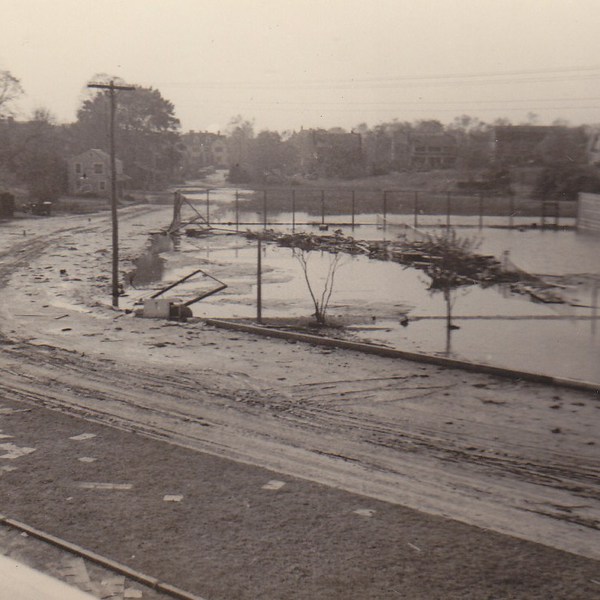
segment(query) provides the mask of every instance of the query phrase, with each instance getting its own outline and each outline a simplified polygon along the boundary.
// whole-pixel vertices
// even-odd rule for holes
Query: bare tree
[[[452,312],[456,298],[456,292],[459,288],[477,283],[474,277],[476,270],[474,263],[476,257],[474,252],[480,243],[475,238],[459,237],[454,229],[450,228],[440,233],[428,234],[425,246],[430,253],[433,259],[425,271],[431,279],[430,290],[433,292],[442,291],[446,307],[447,353],[450,353],[451,331],[459,328],[452,322]]]
[[[326,315],[334,288],[337,269],[341,266],[341,254],[337,253],[333,253],[329,254],[329,263],[327,272],[320,295],[317,290],[316,285],[311,282],[309,275],[309,266],[310,250],[295,248],[294,253],[300,263],[311,298],[315,309],[314,316],[319,327],[326,325]]]
[[[0,70],[0,118],[4,118],[13,114],[11,104],[24,93],[24,91],[19,80],[6,70]]]

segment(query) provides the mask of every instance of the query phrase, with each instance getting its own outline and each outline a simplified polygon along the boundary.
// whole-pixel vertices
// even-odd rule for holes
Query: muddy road
[[[331,350],[214,329],[199,321],[177,324],[142,319],[110,309],[110,255],[106,250],[110,234],[109,216],[79,217],[40,219],[3,225],[0,249],[2,396],[9,400],[25,400],[199,450],[505,533],[592,558],[600,558],[597,541],[600,518],[600,458],[597,439],[600,411],[599,394],[532,384],[340,350]],[[120,214],[124,269],[145,247],[148,232],[169,223],[170,207],[131,207]]]

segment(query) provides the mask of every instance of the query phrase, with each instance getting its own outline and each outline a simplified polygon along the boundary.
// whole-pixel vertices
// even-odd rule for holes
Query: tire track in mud
[[[109,360],[98,361],[59,349],[30,347],[26,344],[2,350],[20,369],[8,370],[0,388],[5,397],[29,402],[184,446],[322,482],[394,502],[412,505],[397,489],[399,482],[421,478],[426,490],[433,494],[446,487],[460,496],[487,502],[493,497],[508,503],[516,478],[530,487],[520,501],[512,500],[512,507],[540,517],[563,521],[591,531],[598,528],[597,510],[593,508],[600,499],[597,468],[594,464],[584,465],[578,455],[563,455],[560,465],[552,456],[545,465],[541,456],[535,463],[513,449],[512,455],[490,456],[458,446],[455,440],[427,428],[408,428],[399,423],[386,423],[379,419],[349,412],[348,407],[335,402],[321,402],[313,397],[303,404],[302,395],[236,391],[237,381],[207,383],[208,374],[196,378],[191,372],[180,376],[158,369],[132,369]],[[417,502],[419,508],[439,514],[439,505]],[[466,471],[478,474],[484,479],[469,481]],[[415,473],[406,464],[407,456],[418,465]],[[549,487],[560,494],[548,500],[546,491]],[[574,509],[568,507],[581,505],[582,499],[592,503]],[[461,472],[451,472],[453,465]]]
[[[478,446],[491,446],[483,435],[474,440],[472,435],[461,444],[457,443],[456,434],[442,436],[438,429],[397,421],[390,424],[365,413],[356,414],[343,402],[316,400],[313,395],[264,393],[253,390],[239,391],[237,380],[228,388],[223,388],[224,378],[220,377],[219,386],[210,381],[210,373],[199,379],[188,374],[184,383],[181,375],[174,375],[163,370],[144,371],[118,367],[115,363],[106,360],[104,365],[84,357],[56,349],[38,350],[37,360],[33,361],[35,372],[31,379],[50,388],[55,384],[81,398],[88,398],[100,403],[110,399],[137,410],[153,412],[158,415],[196,421],[207,425],[211,424],[198,415],[203,410],[235,406],[239,411],[246,405],[248,412],[266,411],[272,416],[303,429],[334,432],[343,436],[355,437],[367,443],[405,452],[424,451],[441,459],[456,462],[470,462],[487,469],[492,468],[519,476],[526,481],[535,481],[551,487],[577,489],[583,484],[590,486],[589,494],[600,499],[600,466],[579,455],[559,454],[546,450],[535,461],[519,458],[532,448],[514,448],[511,455],[504,449],[486,453],[480,452]],[[7,348],[7,354],[14,354],[21,364],[31,360],[31,346],[21,351]],[[45,379],[40,370],[40,365],[52,367]],[[59,369],[63,371],[61,384],[53,375]],[[123,388],[124,380],[135,392]],[[372,391],[384,391],[371,385],[367,388]],[[147,393],[144,401],[140,401],[140,392]],[[334,389],[326,396],[337,397]],[[405,400],[405,396],[399,393],[398,401]],[[69,372],[69,378],[65,377],[65,367]],[[148,401],[158,395],[154,403]]]

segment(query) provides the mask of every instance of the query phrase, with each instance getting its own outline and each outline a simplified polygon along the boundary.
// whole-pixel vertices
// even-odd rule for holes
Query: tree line
[[[88,91],[78,110],[75,123],[59,124],[47,109],[36,109],[29,120],[17,121],[14,117],[15,105],[24,92],[19,80],[7,71],[0,71],[0,183],[4,188],[24,186],[28,189],[30,196],[38,200],[54,200],[67,191],[67,159],[92,148],[109,152],[110,100],[107,92],[103,90]],[[163,97],[158,89],[136,86],[134,90],[119,94],[115,119],[115,134],[118,156],[121,160],[131,188],[144,190],[164,187],[177,178],[180,160],[179,137],[180,122],[175,115],[175,106]],[[109,81],[107,76],[95,76],[92,81]]]
[[[349,131],[339,128],[279,132],[265,129],[256,132],[253,121],[239,115],[231,119],[225,133],[231,183],[281,184],[316,178],[347,179],[436,167],[436,163],[424,164],[411,162],[410,153],[419,143],[433,145],[448,144],[451,164],[465,179],[484,178],[490,186],[509,184],[508,170],[512,165],[499,160],[490,150],[495,128],[512,125],[506,118],[488,123],[464,114],[446,125],[437,120],[401,121],[396,119],[370,127],[363,122]],[[103,90],[88,90],[78,109],[75,122],[59,125],[48,110],[38,108],[27,121],[14,120],[14,107],[24,92],[19,80],[8,71],[0,71],[0,185],[5,188],[23,186],[38,200],[54,200],[67,190],[67,159],[91,148],[109,151],[109,95]],[[155,88],[138,86],[133,90],[119,93],[116,117],[116,143],[130,189],[158,189],[201,173],[185,159],[188,151],[173,104]],[[597,168],[587,165],[585,127],[568,127],[566,122],[556,122],[537,144],[527,161],[541,169],[533,194],[572,200],[579,191],[600,191],[600,179]],[[97,75],[92,80],[102,83],[114,78],[105,75]],[[527,124],[536,125],[536,115],[530,115]]]
[[[533,167],[537,174],[532,193],[534,197],[574,200],[580,190],[600,192],[600,175],[597,167],[588,165],[586,145],[588,140],[585,126],[571,127],[564,121],[557,121],[551,127],[537,128],[535,115],[530,114],[527,122],[518,124],[531,127],[540,138],[523,155],[516,142],[514,152],[500,157],[494,150],[495,135],[498,129],[511,129],[512,123],[504,118],[487,123],[467,115],[458,116],[448,125],[436,120],[421,120],[413,122],[394,120],[371,127],[363,123],[348,131],[337,127],[325,130],[280,133],[266,130],[254,133],[253,123],[239,116],[232,120],[227,132],[232,165],[231,180],[236,183],[293,183],[297,177],[350,179],[390,174],[401,171],[430,170],[434,168],[454,168],[465,189],[472,183],[472,189],[510,191],[512,169],[516,167]],[[432,156],[429,161],[440,160],[438,167],[417,160],[421,149]],[[302,137],[310,133],[320,141],[308,145],[310,152],[303,148]]]

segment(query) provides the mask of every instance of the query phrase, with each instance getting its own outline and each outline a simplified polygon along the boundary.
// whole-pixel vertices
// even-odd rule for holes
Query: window
[[[103,167],[104,167],[103,163],[94,163],[94,173],[97,174],[103,174],[104,170]]]
[[[99,182],[99,188],[101,191],[105,191],[106,189],[106,182],[103,180]]]
[[[81,174],[82,170],[82,164],[80,163],[76,163],[75,166],[75,173],[77,174]]]

